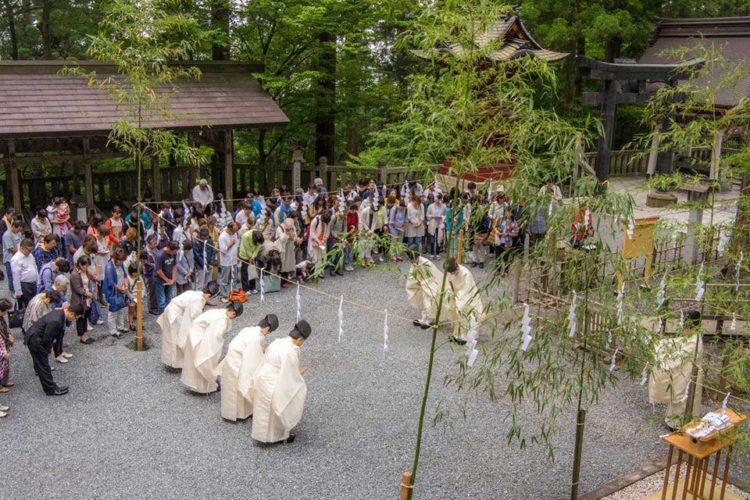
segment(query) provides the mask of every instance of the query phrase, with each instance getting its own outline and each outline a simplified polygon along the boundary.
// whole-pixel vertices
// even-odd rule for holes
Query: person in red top
[[[359,222],[358,205],[354,202],[350,202],[346,216],[347,240],[347,244],[344,250],[344,270],[350,272],[354,271],[353,262],[353,244],[355,236],[359,229]]]
[[[122,211],[119,206],[114,206],[112,212],[112,216],[107,219],[105,223],[110,230],[109,237],[109,242],[110,246],[114,246],[119,245],[121,239],[124,235],[124,221],[122,218]]]
[[[586,238],[593,236],[594,232],[592,219],[592,215],[588,209],[581,207],[578,212],[573,223],[571,225],[571,236],[570,241],[572,248],[581,248]]]

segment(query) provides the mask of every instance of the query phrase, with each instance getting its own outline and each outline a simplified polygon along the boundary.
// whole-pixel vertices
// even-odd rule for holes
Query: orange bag
[[[229,301],[234,302],[238,302],[243,303],[247,302],[247,298],[245,292],[246,291],[239,289],[241,290],[231,290],[228,297]]]

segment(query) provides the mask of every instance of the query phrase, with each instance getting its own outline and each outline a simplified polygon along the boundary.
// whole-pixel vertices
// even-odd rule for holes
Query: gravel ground
[[[118,341],[108,338],[102,325],[94,333],[100,340],[88,347],[78,343],[73,330],[65,336],[75,357],[66,366],[56,363],[55,380],[72,388],[69,396],[45,397],[33,372],[30,356],[21,344],[12,351],[12,378],[16,385],[10,395],[0,395],[0,403],[13,406],[9,417],[0,421],[3,432],[0,447],[4,470],[0,498],[194,498],[247,496],[274,499],[395,499],[402,472],[411,467],[418,414],[430,340],[428,333],[393,317],[389,323],[391,350],[384,360],[382,316],[345,306],[344,339],[338,344],[337,304],[302,291],[302,314],[313,326],[313,334],[302,350],[309,391],[304,415],[294,444],[274,447],[256,445],[250,438],[250,422],[226,423],[220,417],[220,395],[195,396],[180,387],[178,374],[167,371],[160,365],[158,327],[149,315],[145,332],[156,347],[140,354],[124,346],[133,336]],[[568,497],[575,426],[573,412],[557,440],[556,462],[550,462],[540,448],[522,450],[506,446],[503,401],[493,404],[481,399],[472,403],[466,420],[456,419],[450,428],[426,426],[415,498],[427,499],[564,498]],[[588,415],[581,491],[590,491],[667,452],[657,438],[664,430],[659,423],[661,415],[648,404],[646,391],[635,383],[625,383],[606,393]],[[412,316],[398,274],[381,269],[323,281],[320,288],[336,296],[342,294],[402,316]],[[256,322],[268,311],[278,314],[282,323],[273,338],[285,336],[295,320],[295,295],[292,289],[268,295],[262,307],[254,296],[231,333]],[[457,401],[458,397],[439,383],[465,349],[443,348],[438,353],[428,421],[433,417],[438,400]]]

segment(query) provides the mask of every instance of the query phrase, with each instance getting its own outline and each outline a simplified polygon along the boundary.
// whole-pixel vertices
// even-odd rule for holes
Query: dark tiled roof
[[[0,108],[2,115],[0,122],[0,138],[106,134],[115,123],[127,115],[127,106],[117,104],[106,90],[89,85],[86,78],[74,76],[62,76],[58,73],[65,63],[57,61],[0,61]],[[259,66],[227,63],[200,63],[201,79],[175,82],[174,90],[165,101],[164,110],[152,114],[156,119],[147,119],[143,124],[148,127],[178,129],[190,129],[207,127],[226,128],[272,127],[286,124],[289,120],[251,74]],[[112,65],[101,63],[81,63],[82,69],[89,70],[95,69],[100,77],[115,73]]]
[[[638,62],[644,63],[678,62],[665,53],[679,48],[712,47],[719,50],[729,67],[734,67],[738,64],[746,65],[750,70],[750,17],[736,17],[732,18],[708,18],[660,19],[652,38],[652,42]],[[737,104],[742,97],[750,96],[750,73],[746,73],[734,86],[717,89],[717,104],[724,107],[731,107]],[[695,83],[716,87],[725,79],[727,71],[719,67],[713,73],[700,77]],[[693,52],[688,57],[695,57],[697,53]]]

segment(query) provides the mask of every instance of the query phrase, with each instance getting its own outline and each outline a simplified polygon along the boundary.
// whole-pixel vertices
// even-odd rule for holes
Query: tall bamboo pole
[[[143,201],[142,194],[142,145],[139,145],[136,155],[137,185],[137,247],[136,251],[137,271],[138,280],[136,290],[137,294],[136,301],[136,351],[143,351],[143,322],[142,303],[143,299],[142,288],[142,268],[141,264],[142,244],[142,205]],[[139,98],[138,109],[138,127],[141,128],[142,110],[140,99]]]

